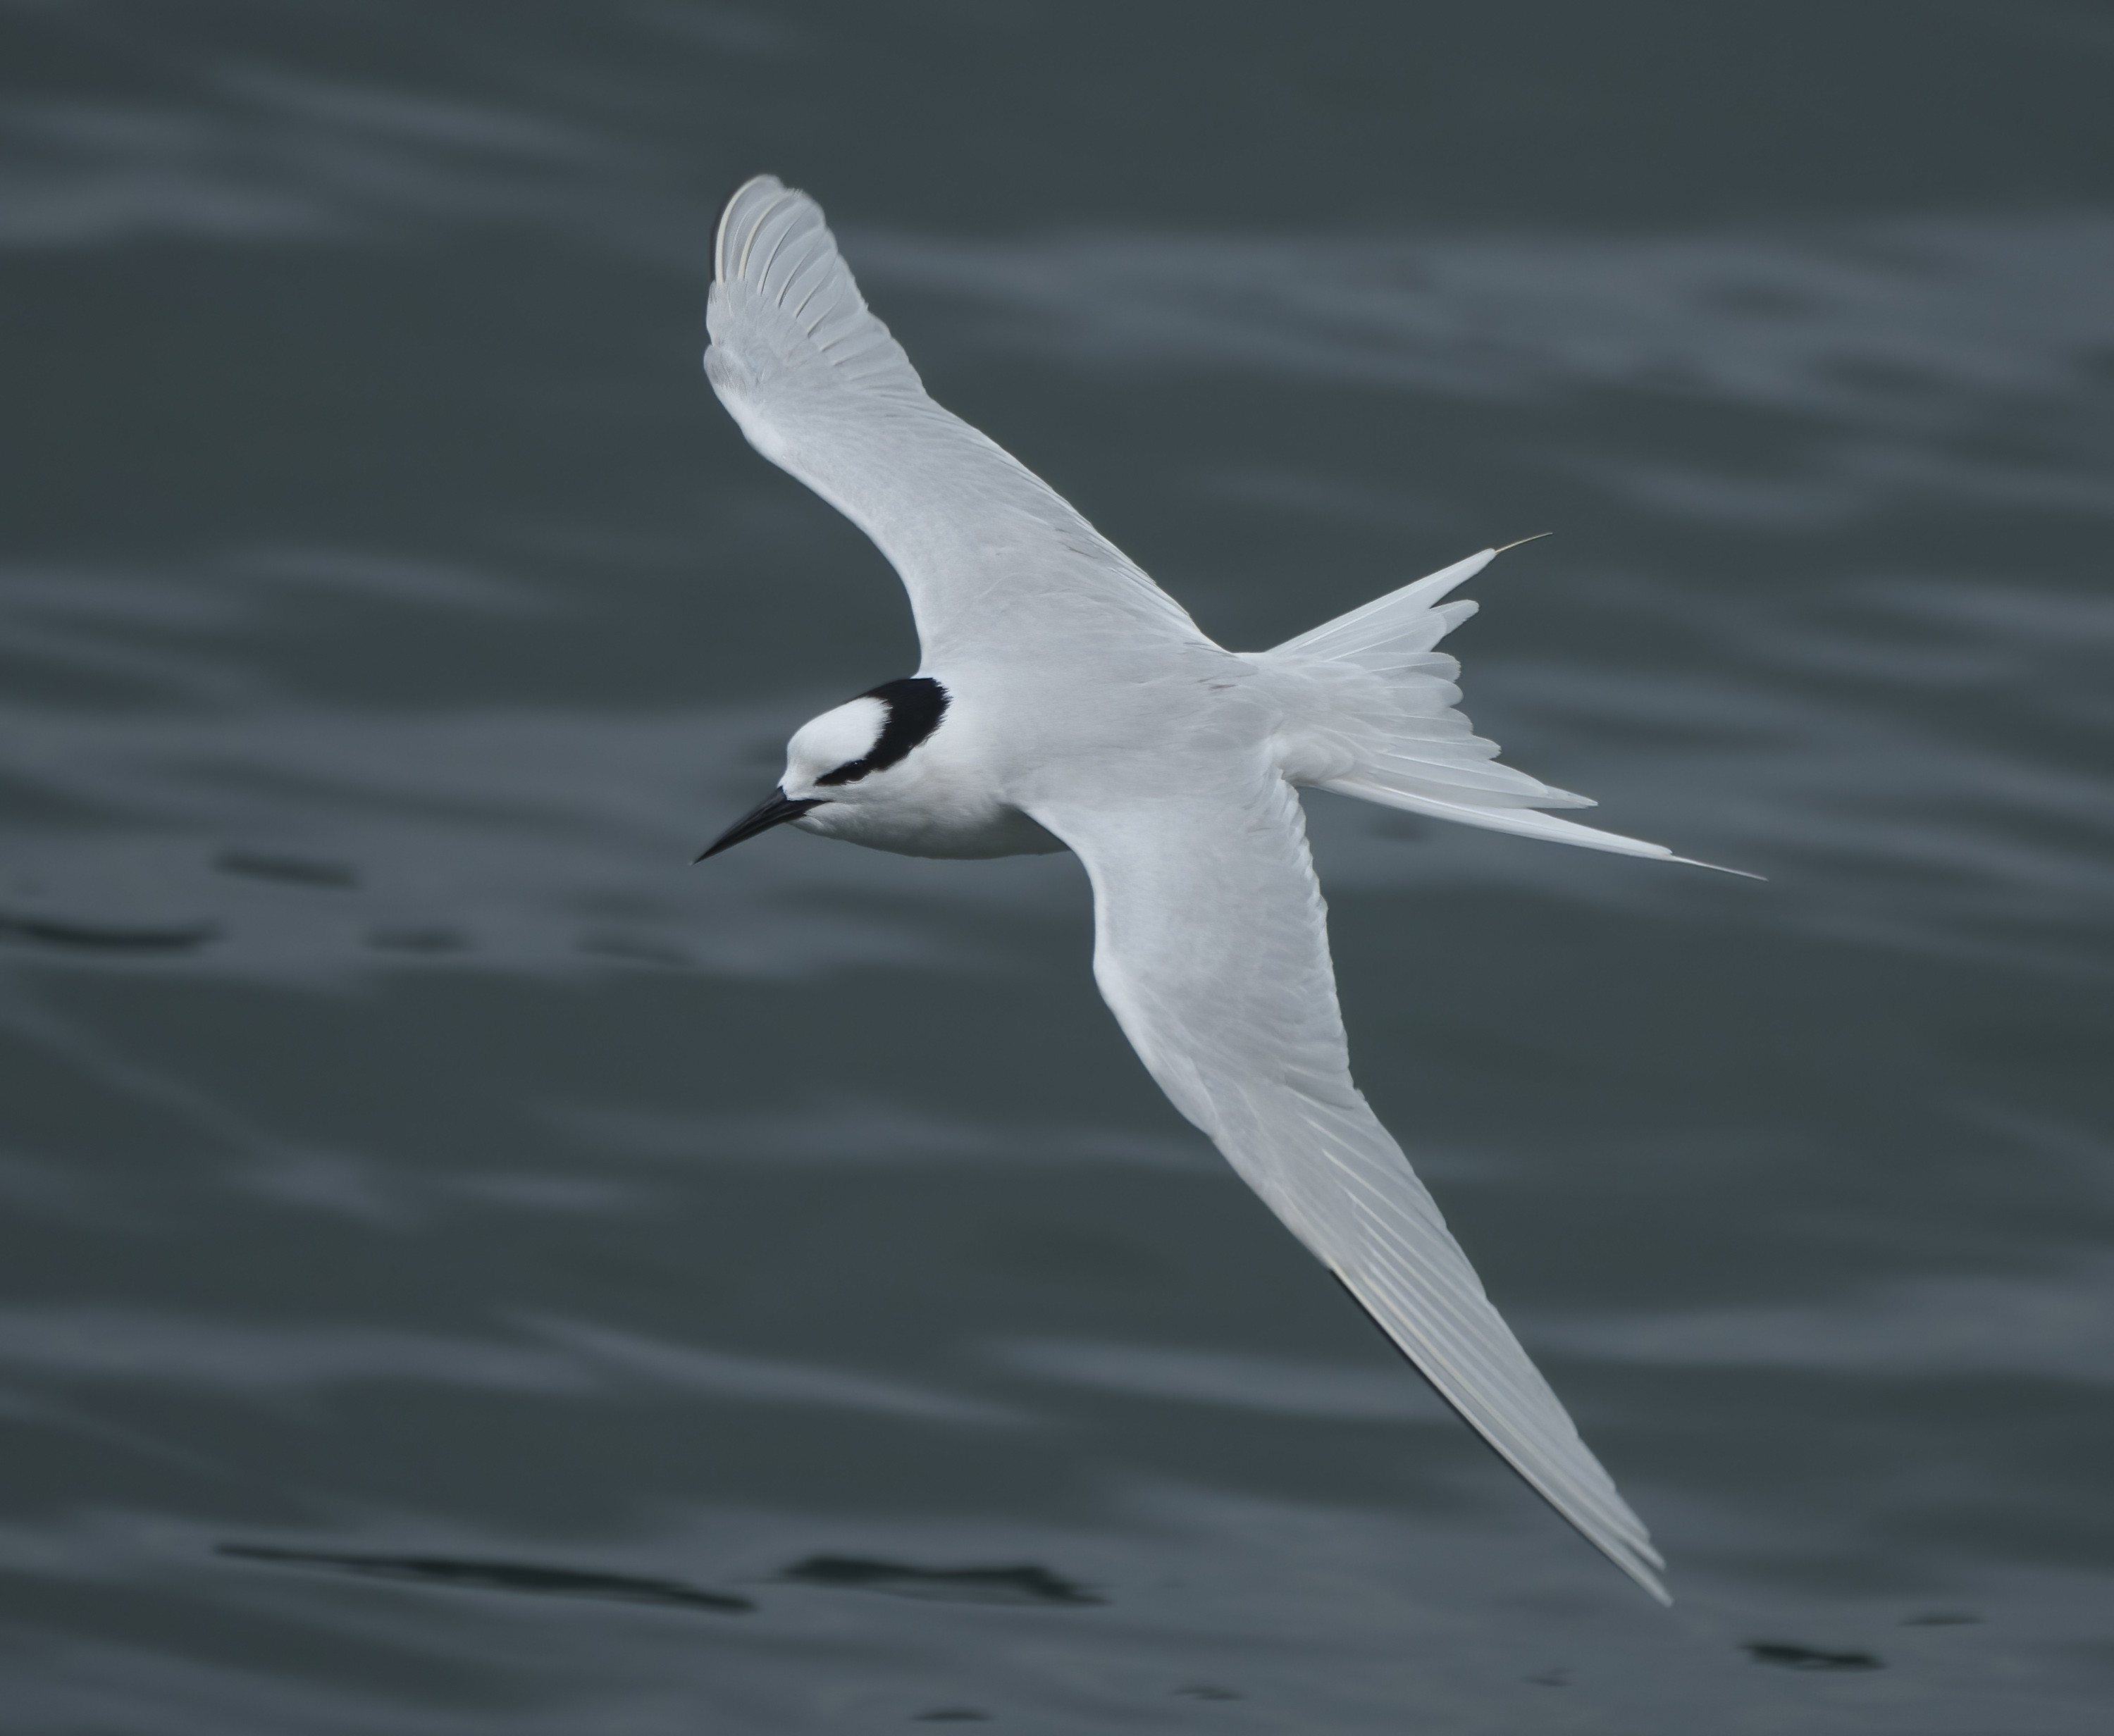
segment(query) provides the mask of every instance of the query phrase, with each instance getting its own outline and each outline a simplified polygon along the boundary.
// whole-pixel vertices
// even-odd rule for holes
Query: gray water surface
[[[0,1579],[7,1604],[0,1723],[35,1736],[851,1731],[978,1720],[1012,1729],[2066,1736],[2102,1729],[2114,1685],[2114,1168],[2107,1144],[2114,322],[2114,13],[2097,4],[1111,7],[1097,4],[0,3],[0,276],[7,318],[0,631]],[[1485,612],[1457,637],[1476,722],[1535,775],[1601,798],[1599,824],[1770,876],[1766,886],[1309,801],[1361,1081],[1670,1561],[1674,1610],[1651,1606],[1480,1450],[1150,1085],[1093,993],[1088,903],[1073,860],[917,863],[780,832],[697,870],[688,857],[769,788],[793,726],[917,661],[900,588],[863,537],[744,445],[698,372],[710,233],[724,194],[761,170],[811,189],[933,391],[1049,477],[1232,646],[1266,646],[1487,543],[1554,529],[1475,582]]]

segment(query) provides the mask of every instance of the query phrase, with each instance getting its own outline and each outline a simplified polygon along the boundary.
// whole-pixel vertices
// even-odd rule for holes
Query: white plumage
[[[858,523],[890,560],[908,590],[924,652],[920,673],[818,718],[795,738],[784,784],[714,849],[777,824],[913,855],[983,856],[1069,847],[1082,860],[1095,893],[1096,980],[1126,1035],[1161,1088],[1469,1423],[1584,1535],[1654,1597],[1665,1600],[1650,1539],[1492,1304],[1427,1192],[1353,1084],[1297,788],[1312,785],[1457,821],[1634,855],[1668,857],[1665,847],[1595,830],[1540,811],[1591,804],[1502,765],[1458,710],[1457,663],[1434,648],[1476,605],[1442,599],[1493,558],[1488,550],[1261,654],[1229,653],[1046,484],[928,396],[904,351],[867,309],[814,201],[765,176],[744,185],[728,203],[716,239],[706,370],[751,444]]]

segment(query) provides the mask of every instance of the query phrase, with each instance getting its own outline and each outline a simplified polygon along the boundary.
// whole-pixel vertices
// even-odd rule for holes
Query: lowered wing
[[[1187,614],[1060,496],[987,437],[933,402],[900,346],[867,308],[814,200],[767,176],[741,187],[727,204],[716,237],[705,366],[714,390],[754,447],[842,511],[878,545],[906,584],[928,664],[965,657],[994,663],[1032,659],[1044,668],[1069,656],[1105,668],[1110,653],[1206,642]]]
[[[1058,797],[1030,804],[1032,813],[1084,861],[1095,891],[1097,982],[1131,1043],[1178,1109],[1210,1135],[1238,1172],[1345,1286],[1462,1416],[1583,1535],[1656,1599],[1669,1601],[1653,1569],[1663,1565],[1646,1533],[1492,1304],[1425,1189],[1352,1083],[1326,940],[1325,907],[1311,865],[1297,796],[1280,778],[1242,771],[1207,787],[1108,803]]]

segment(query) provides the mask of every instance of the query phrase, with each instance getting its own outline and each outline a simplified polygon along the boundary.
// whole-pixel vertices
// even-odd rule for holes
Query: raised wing
[[[1669,1601],[1653,1569],[1663,1565],[1647,1535],[1493,1305],[1428,1193],[1352,1083],[1326,940],[1325,907],[1310,863],[1297,795],[1279,778],[1243,776],[1216,787],[1122,806],[1062,800],[1031,804],[1035,816],[1082,858],[1095,889],[1097,982],[1131,1043],[1178,1110],[1210,1136],[1236,1170],[1344,1286],[1461,1415],[1582,1534],[1656,1599]]]
[[[1057,494],[988,438],[934,403],[888,329],[869,312],[814,200],[763,176],[741,187],[726,206],[717,235],[705,368],[716,392],[756,449],[811,487],[868,533],[906,585],[929,665],[965,655],[988,662],[1032,660],[1045,669],[1069,656],[1103,668],[1111,651],[1203,642],[1187,614]]]

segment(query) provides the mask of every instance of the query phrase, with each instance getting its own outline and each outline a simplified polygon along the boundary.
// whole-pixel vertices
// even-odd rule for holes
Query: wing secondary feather
[[[967,656],[992,662],[1072,660],[1099,667],[1176,642],[1204,642],[1187,614],[1059,495],[985,436],[934,402],[888,329],[868,310],[814,200],[766,176],[747,182],[728,203],[716,240],[706,368],[713,388],[754,447],[838,508],[870,536],[895,568],[908,590],[928,663]]]
[[[1031,810],[1086,863],[1096,896],[1097,982],[1131,1043],[1179,1111],[1210,1136],[1238,1173],[1323,1262],[1461,1415],[1570,1523],[1650,1595],[1667,1602],[1650,1538],[1494,1306],[1423,1185],[1352,1083],[1326,939],[1325,907],[1311,865],[1297,796],[1279,777],[1265,775],[1127,805],[1050,800]]]

